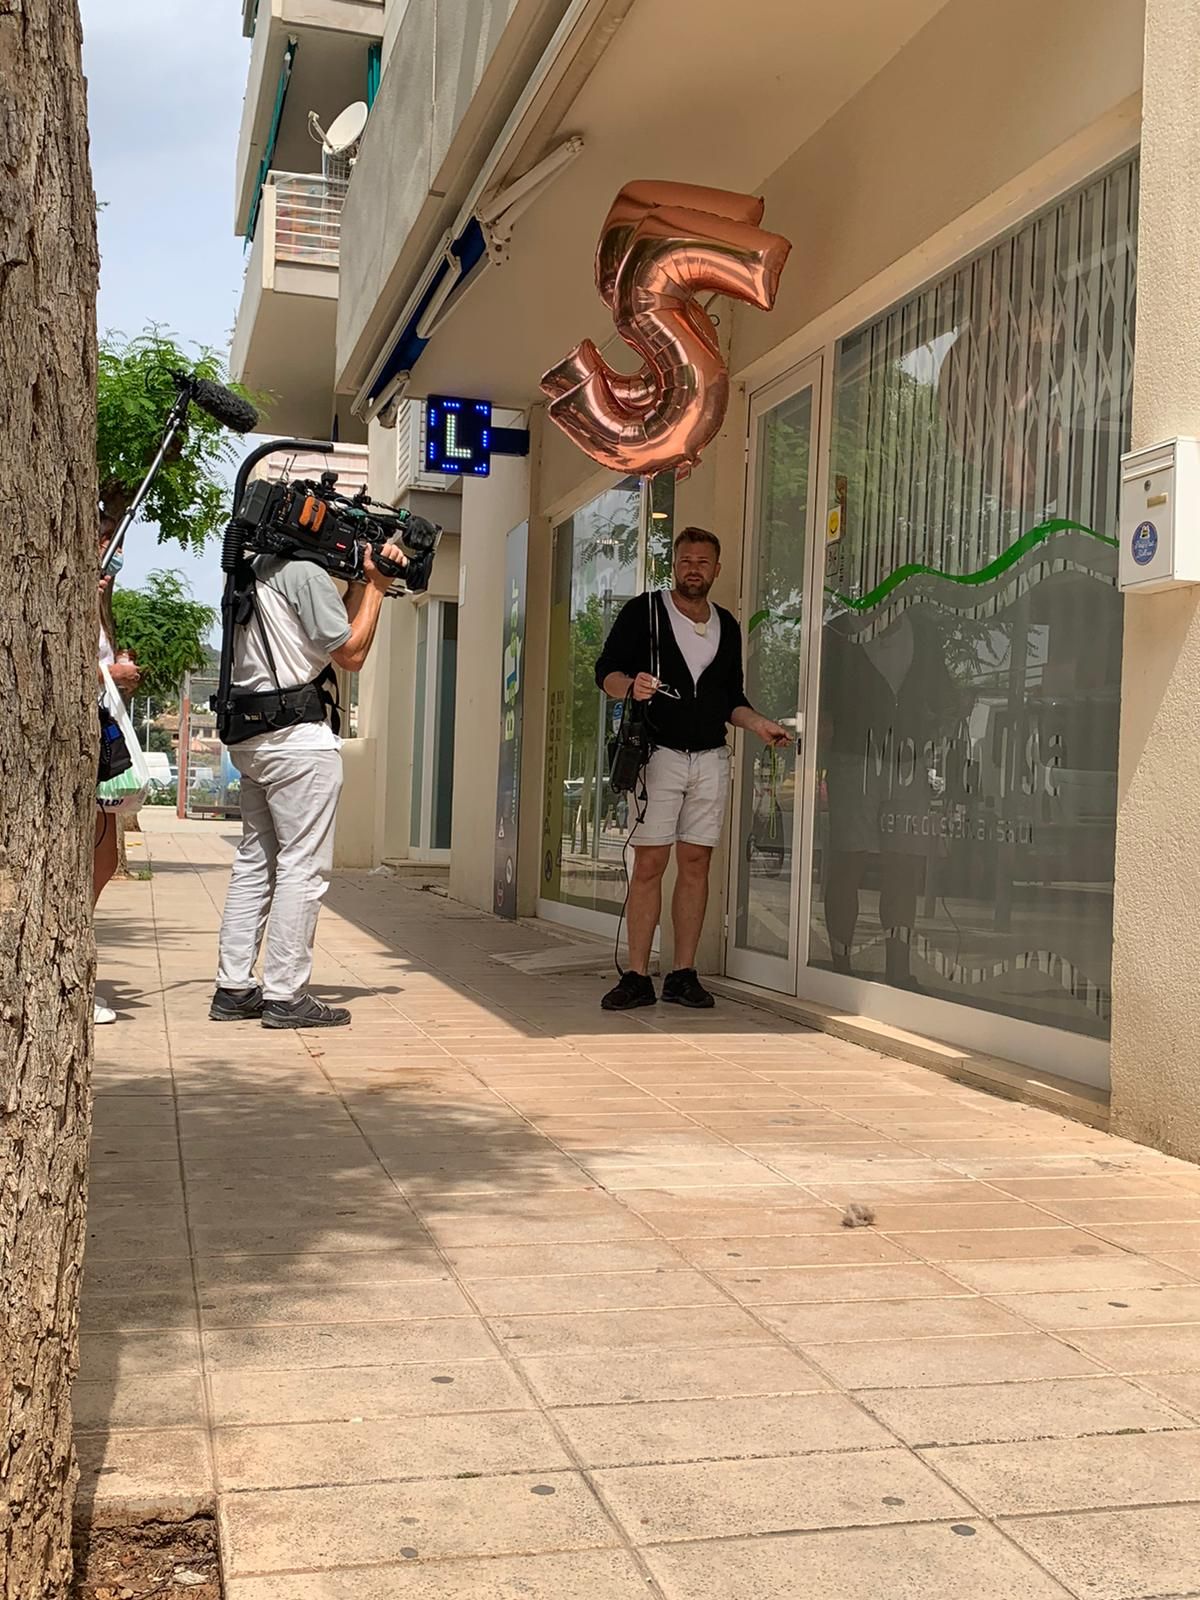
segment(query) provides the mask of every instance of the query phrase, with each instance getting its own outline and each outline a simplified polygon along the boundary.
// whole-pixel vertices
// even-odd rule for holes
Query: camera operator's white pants
[[[336,810],[342,783],[342,758],[339,750],[298,748],[275,744],[248,751],[234,747],[229,758],[242,777],[241,796],[243,835],[235,860],[221,924],[218,987],[243,991],[255,986],[254,967],[265,934],[263,989],[266,1000],[293,1000],[305,991],[311,975],[316,924],[332,870]]]

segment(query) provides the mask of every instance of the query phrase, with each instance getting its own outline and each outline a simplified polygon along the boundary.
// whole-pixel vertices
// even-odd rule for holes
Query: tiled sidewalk
[[[603,1017],[595,978],[530,977],[492,959],[547,941],[391,879],[356,874],[335,883],[322,925],[318,981],[356,1012],[351,1031],[287,1037],[205,1021],[229,842],[219,830],[164,830],[156,818],[153,884],[114,885],[101,904],[101,986],[124,1016],[98,1037],[96,1132],[78,1417],[85,1495],[158,1510],[219,1503],[229,1600],[862,1600],[1128,1600],[1200,1594],[1200,1172],[1184,1163],[741,1008]],[[848,1201],[874,1206],[876,1226],[850,1232],[840,1222]]]

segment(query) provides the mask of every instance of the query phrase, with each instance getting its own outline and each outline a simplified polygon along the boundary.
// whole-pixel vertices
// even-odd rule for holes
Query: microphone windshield
[[[191,400],[225,427],[240,433],[251,432],[256,426],[259,419],[255,407],[226,387],[205,379],[193,378],[189,385]]]

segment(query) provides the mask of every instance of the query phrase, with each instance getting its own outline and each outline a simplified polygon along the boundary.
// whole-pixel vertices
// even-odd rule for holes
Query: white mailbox
[[[1119,583],[1122,591],[1147,593],[1178,585],[1200,583],[1200,439],[1178,438],[1123,455],[1121,464]]]

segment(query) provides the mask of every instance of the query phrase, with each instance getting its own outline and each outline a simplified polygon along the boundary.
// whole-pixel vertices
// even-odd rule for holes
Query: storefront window
[[[418,607],[414,692],[415,719],[410,820],[410,844],[416,849],[450,849],[451,839],[453,761],[456,682],[457,633],[457,604],[447,601],[432,601]]]
[[[543,820],[541,895],[546,899],[592,911],[619,913],[626,892],[622,854],[630,823],[627,797],[612,795],[607,782],[607,739],[620,712],[594,684],[594,664],[620,607],[648,585],[657,587],[669,582],[675,484],[669,478],[646,483],[636,478],[623,479],[554,528],[547,743]]]
[[[434,770],[432,776],[430,843],[434,849],[449,849],[451,845],[455,715],[457,672],[458,608],[456,603],[447,601],[439,607],[437,647],[438,653],[438,686],[434,732]]]
[[[1116,587],[1119,456],[1129,440],[1138,169],[1130,159],[840,344],[836,368],[817,761],[818,788],[809,964],[1100,1038],[1108,1035],[1122,606]]]
[[[417,613],[417,636],[414,693],[415,720],[413,745],[412,783],[410,809],[410,845],[419,848],[425,845],[425,765],[426,725],[425,708],[427,704],[428,678],[428,648],[430,609],[428,605],[421,605]]]

